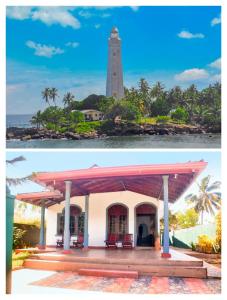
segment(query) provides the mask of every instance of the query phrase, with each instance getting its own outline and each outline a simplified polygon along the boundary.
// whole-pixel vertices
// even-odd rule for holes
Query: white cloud
[[[73,28],[76,29],[80,28],[80,24],[79,20],[74,17],[69,11],[67,8],[61,7],[42,7],[37,10],[33,12],[32,19],[33,20],[38,20],[48,25],[58,24],[64,27],[68,26]]]
[[[49,25],[57,24],[62,26],[63,27],[71,27],[75,29],[77,29],[81,26],[79,21],[76,17],[72,15],[71,10],[70,8],[66,7],[24,7],[20,6],[18,7],[14,6],[16,7],[7,7],[7,17],[10,18],[20,20],[31,19],[34,21],[40,21],[45,24],[51,26]]]
[[[221,74],[216,74],[211,77],[211,82],[221,82]]]
[[[76,48],[80,45],[79,42],[68,42],[64,45],[68,47]]]
[[[62,54],[64,53],[64,50],[60,48],[57,48],[53,46],[49,45],[49,46],[47,45],[36,43],[33,41],[27,41],[26,44],[26,46],[30,48],[35,50],[34,55],[38,56],[42,56],[45,57],[50,58],[55,55]]]
[[[18,6],[20,7],[14,6],[8,6],[6,9],[6,13],[7,17],[12,19],[23,20],[27,19],[31,17],[32,9],[32,7],[24,6]]]
[[[181,73],[175,75],[175,80],[183,82],[194,81],[206,79],[209,77],[209,73],[204,69],[192,68],[194,69],[189,69],[184,71]]]
[[[131,11],[137,12],[139,10],[139,6],[131,6],[129,7],[133,10]]]
[[[188,31],[184,30],[181,31],[181,32],[177,34],[178,36],[178,37],[186,39],[190,39],[197,38],[202,39],[206,36],[204,34],[200,33],[196,33],[194,34]]]
[[[211,67],[217,69],[221,69],[221,58],[219,58],[217,59],[208,65]]]
[[[84,17],[86,19],[90,18],[94,15],[92,13],[87,10],[81,10],[81,12],[80,10],[78,14],[82,17]]]
[[[102,18],[107,18],[111,16],[112,15],[108,13],[104,13],[99,16]]]
[[[211,22],[211,26],[213,26],[217,25],[221,23],[221,16],[213,18]]]
[[[101,24],[96,24],[93,26],[97,29],[99,29],[101,26]]]

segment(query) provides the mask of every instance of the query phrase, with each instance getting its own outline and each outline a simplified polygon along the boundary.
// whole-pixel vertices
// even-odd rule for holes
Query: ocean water
[[[176,135],[170,136],[166,135],[160,136],[129,136],[111,137],[94,139],[82,140],[32,140],[28,141],[10,140],[6,142],[7,148],[105,148],[149,148],[151,149],[164,148],[221,148],[221,134],[194,134],[192,135]]]
[[[32,114],[16,115],[12,115],[8,114],[10,115],[6,115],[6,127],[14,127],[25,128],[32,127],[32,124],[31,126],[30,121],[33,115]]]

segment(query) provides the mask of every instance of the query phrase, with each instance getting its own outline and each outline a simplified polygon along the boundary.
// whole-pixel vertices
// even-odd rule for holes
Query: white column
[[[65,210],[64,227],[64,250],[68,251],[69,249],[70,251],[70,206],[71,188],[72,182],[70,181],[65,181]]]
[[[171,257],[170,253],[169,252],[169,217],[168,198],[169,198],[168,191],[168,182],[169,176],[165,175],[164,177],[163,175],[163,186],[164,204],[164,225],[163,244],[163,250],[162,257],[169,258],[167,257]]]
[[[39,248],[45,248],[45,200],[42,200],[41,207],[41,218],[40,231],[40,235]]]
[[[84,248],[88,248],[89,240],[88,226],[89,212],[89,195],[86,195],[85,198],[85,211],[84,228]]]
[[[134,217],[135,219],[134,213],[135,209],[134,211],[134,207],[129,206],[128,211],[128,232],[129,234],[133,234],[133,240],[135,244],[135,234],[134,230],[135,232]]]

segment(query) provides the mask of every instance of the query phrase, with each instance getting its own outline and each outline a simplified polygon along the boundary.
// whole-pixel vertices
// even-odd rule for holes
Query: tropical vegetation
[[[43,127],[49,129],[61,132],[69,131],[78,132],[82,124],[86,123],[83,114],[79,111],[87,109],[94,109],[103,112],[104,117],[99,126],[106,122],[113,122],[118,118],[123,121],[129,122],[144,123],[144,119],[148,123],[158,124],[159,123],[168,123],[200,125],[206,127],[212,127],[219,131],[221,130],[221,83],[212,84],[202,90],[198,90],[194,84],[183,90],[180,86],[176,86],[170,89],[166,89],[162,83],[158,82],[151,87],[146,80],[142,78],[139,82],[137,87],[125,88],[124,93],[124,98],[119,100],[101,95],[92,94],[80,102],[71,92],[66,92],[61,101],[58,107],[57,102],[60,97],[57,88],[46,87],[42,92],[42,98],[48,106],[42,113],[40,110],[32,117],[31,123],[39,128]],[[86,125],[87,130],[94,130],[88,125]]]
[[[204,215],[204,211],[205,212],[214,216],[216,211],[220,210],[221,206],[221,193],[216,190],[220,188],[221,183],[220,181],[216,181],[211,184],[210,183],[211,176],[209,175],[202,179],[200,184],[197,184],[199,190],[198,194],[190,194],[186,197],[186,201],[191,205],[192,205],[196,212],[200,214],[201,220],[201,224],[203,224]]]

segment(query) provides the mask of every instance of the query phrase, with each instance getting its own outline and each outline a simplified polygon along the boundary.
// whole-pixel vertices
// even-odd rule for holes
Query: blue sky
[[[145,78],[152,84],[159,80],[163,82],[167,88],[177,85],[184,87],[194,83],[200,88],[220,79],[221,65],[221,26],[220,7],[184,7],[7,7],[7,14],[7,108],[7,114],[35,113],[38,109],[45,109],[45,104],[41,98],[41,90],[47,86],[56,87],[60,93],[59,104],[65,92],[72,91],[77,99],[82,99],[92,93],[105,94],[105,87],[107,60],[107,39],[113,26],[118,26],[122,43],[122,55],[124,75],[124,85],[128,87],[135,86],[141,77]]]
[[[57,171],[87,168],[95,164],[99,165],[100,167],[109,166],[118,166],[142,164],[174,163],[192,161],[197,161],[202,159],[208,163],[207,167],[198,178],[198,182],[204,177],[211,174],[211,183],[217,180],[221,180],[221,156],[220,152],[169,152],[167,157],[166,152],[109,152],[107,152],[71,152],[28,152],[7,152],[7,159],[11,159],[22,154],[26,159],[26,161],[18,163],[12,166],[7,164],[7,177],[25,177],[33,172],[46,171]],[[44,188],[34,183],[27,183],[10,189],[13,194],[36,191],[40,191]],[[197,192],[197,185],[195,182],[178,201],[174,204],[174,211],[183,210],[187,207],[185,204],[184,197],[190,193],[194,193]]]

